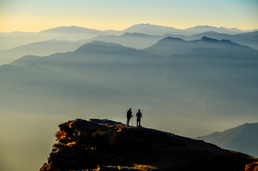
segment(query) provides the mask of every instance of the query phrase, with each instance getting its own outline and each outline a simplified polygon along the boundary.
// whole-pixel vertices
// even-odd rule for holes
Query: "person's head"
[[[131,108],[128,109],[131,110]]]
[[[137,111],[140,112],[140,109]]]

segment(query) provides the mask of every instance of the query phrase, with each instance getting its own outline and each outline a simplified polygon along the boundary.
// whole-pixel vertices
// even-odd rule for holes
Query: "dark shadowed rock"
[[[258,171],[258,162],[255,162],[251,163],[247,165],[246,164],[245,171]]]
[[[174,134],[141,127],[130,127],[122,123],[109,120],[91,119],[88,121],[80,119],[66,122],[59,125],[59,130],[56,134],[58,143],[54,144],[53,149],[48,158],[48,162],[43,165],[40,171],[64,171],[75,170],[114,171],[118,170],[127,171],[135,171],[140,170],[153,171],[157,170],[182,171],[190,170],[231,171],[237,171],[244,170],[246,165],[250,164],[249,170],[254,167],[252,162],[257,162],[257,159],[241,153],[222,149],[212,144],[201,141],[179,136]]]

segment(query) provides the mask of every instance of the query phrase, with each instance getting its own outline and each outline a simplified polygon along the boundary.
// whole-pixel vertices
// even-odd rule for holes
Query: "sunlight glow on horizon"
[[[147,4],[145,0],[139,0],[123,1],[119,0],[101,1],[80,0],[76,1],[66,0],[61,1],[61,0],[52,1],[48,0],[37,0],[39,1],[25,0],[21,1],[15,0],[4,0],[0,2],[0,32],[11,32],[16,31],[33,32],[37,32],[48,29],[63,26],[76,26],[100,30],[123,30],[135,24],[147,23],[157,25],[172,27],[179,29],[184,29],[200,25],[206,25],[218,27],[235,28],[242,30],[249,30],[258,29],[258,1],[252,0],[243,1],[237,0],[231,0],[223,1],[221,0],[208,2],[203,0],[197,0],[193,1],[189,0],[176,1],[162,0],[164,1],[149,0]]]
[[[250,27],[245,27],[227,26],[223,25],[205,24],[195,24],[197,25],[191,24],[187,25],[187,24],[184,25],[172,23],[171,24],[167,23],[153,23],[145,22],[131,23],[127,23],[122,25],[118,23],[86,23],[86,24],[82,22],[74,23],[63,22],[61,21],[58,23],[54,21],[53,22],[49,22],[46,24],[44,23],[31,20],[29,21],[21,21],[17,20],[19,21],[12,21],[14,22],[8,21],[0,21],[0,25],[5,25],[0,27],[0,32],[10,33],[8,32],[17,32],[15,31],[22,32],[39,32],[41,31],[59,27],[64,26],[70,27],[73,26],[82,27],[90,29],[101,30],[101,31],[110,30],[121,31],[126,29],[134,25],[141,24],[146,24],[157,25],[167,27],[173,27],[177,29],[185,29],[197,26],[205,26],[220,27],[224,27],[229,29],[231,28],[235,28],[241,30],[254,30],[258,29],[258,26]]]

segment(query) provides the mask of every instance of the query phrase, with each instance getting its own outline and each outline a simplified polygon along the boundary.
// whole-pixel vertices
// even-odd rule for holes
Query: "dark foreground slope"
[[[253,170],[258,159],[249,156],[241,153],[225,150],[211,144],[201,141],[191,139],[168,133],[141,127],[129,127],[121,123],[108,120],[91,119],[89,121],[78,119],[59,124],[59,131],[56,135],[58,143],[54,144],[53,149],[48,158],[48,162],[43,165],[40,171],[63,171],[85,169],[93,169],[99,167],[96,170],[154,170],[182,171],[186,170],[213,171],[237,171],[244,170],[249,171]]]

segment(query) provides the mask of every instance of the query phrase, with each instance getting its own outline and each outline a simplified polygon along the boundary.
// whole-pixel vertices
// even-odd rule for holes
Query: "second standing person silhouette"
[[[141,120],[142,114],[139,109],[136,115],[137,119],[137,127],[141,127]]]

